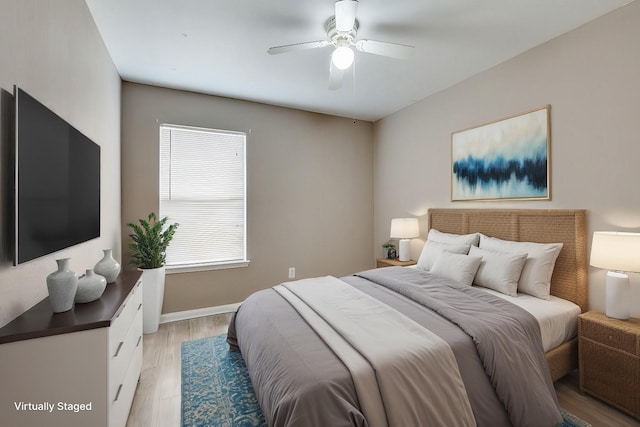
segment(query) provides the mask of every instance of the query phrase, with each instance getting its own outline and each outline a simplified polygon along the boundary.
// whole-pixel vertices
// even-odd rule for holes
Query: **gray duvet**
[[[392,268],[374,269],[341,279],[399,311],[444,339],[453,350],[466,390],[478,426],[555,426],[562,422],[543,351],[537,321],[527,312],[508,302],[472,288],[441,279],[420,269]],[[289,303],[270,288],[250,296],[240,307],[229,328],[229,343],[241,350],[258,399],[269,426],[339,427],[368,425],[360,409],[353,382],[346,367]],[[441,410],[455,412],[457,408],[447,407]],[[423,426],[434,425],[425,419]]]

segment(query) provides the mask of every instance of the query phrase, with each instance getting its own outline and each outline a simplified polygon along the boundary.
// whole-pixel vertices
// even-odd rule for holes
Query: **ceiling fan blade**
[[[330,62],[329,85],[329,90],[336,90],[341,88],[343,80],[344,74],[344,70],[340,69],[334,65],[332,59]]]
[[[363,52],[395,58],[402,59],[406,59],[411,57],[414,55],[415,47],[406,45],[370,40],[360,40],[355,43],[356,49]]]
[[[307,49],[320,48],[327,46],[331,44],[328,40],[321,40],[320,41],[316,41],[299,43],[274,47],[270,47],[266,52],[272,55],[284,53],[292,51],[307,50]]]
[[[358,4],[358,1],[350,0],[340,0],[335,2],[335,10],[336,30],[340,32],[348,32],[352,30],[355,22]]]

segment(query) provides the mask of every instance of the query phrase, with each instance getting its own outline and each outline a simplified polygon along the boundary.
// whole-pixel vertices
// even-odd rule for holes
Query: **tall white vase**
[[[59,268],[56,271],[48,275],[46,279],[47,286],[52,309],[54,313],[59,313],[67,311],[73,307],[78,281],[76,274],[69,269],[69,258],[55,260]]]
[[[143,333],[146,334],[154,333],[158,330],[164,295],[165,279],[165,266],[154,269],[142,269],[142,278],[141,276],[143,291]]]

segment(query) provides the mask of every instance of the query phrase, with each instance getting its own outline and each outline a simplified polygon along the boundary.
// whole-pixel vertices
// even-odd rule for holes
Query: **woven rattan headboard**
[[[529,210],[505,209],[430,209],[428,213],[429,228],[434,228],[440,231],[461,234],[480,232],[486,235],[508,240],[547,243],[563,242],[564,246],[557,259],[551,282],[551,294],[573,302],[580,306],[583,312],[588,310],[587,270],[586,259],[586,210]]]

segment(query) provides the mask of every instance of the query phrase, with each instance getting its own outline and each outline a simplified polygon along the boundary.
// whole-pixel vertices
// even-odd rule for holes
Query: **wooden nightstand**
[[[579,343],[579,358],[580,390],[594,396],[640,419],[640,319],[620,320],[608,318],[602,313],[592,311],[580,315],[578,319]]]
[[[376,260],[376,268],[395,266],[407,266],[414,265],[418,262],[413,260],[407,261],[399,261],[398,259],[378,258]]]

